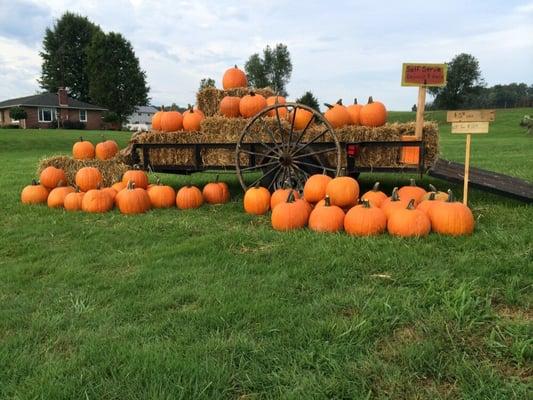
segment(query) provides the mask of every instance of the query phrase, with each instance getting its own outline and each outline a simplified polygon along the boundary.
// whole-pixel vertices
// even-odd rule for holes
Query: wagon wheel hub
[[[291,155],[287,153],[283,153],[280,157],[279,160],[281,165],[287,167],[291,166],[292,164],[292,159]]]

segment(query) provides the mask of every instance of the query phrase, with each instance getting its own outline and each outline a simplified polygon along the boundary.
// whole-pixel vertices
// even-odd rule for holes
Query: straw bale
[[[223,97],[228,96],[244,97],[246,95],[252,90],[257,93],[262,95],[266,98],[275,94],[273,90],[269,87],[257,89],[248,88],[244,87],[225,90],[219,89],[212,87],[207,87],[197,93],[197,105],[199,109],[203,111],[206,116],[210,116],[217,115],[219,111],[219,104]]]

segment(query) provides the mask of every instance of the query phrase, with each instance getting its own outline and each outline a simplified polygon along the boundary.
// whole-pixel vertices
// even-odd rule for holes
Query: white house
[[[156,107],[152,106],[137,106],[133,114],[129,116],[126,124],[124,125],[130,130],[134,131],[151,130],[151,121],[154,114],[159,111]]]

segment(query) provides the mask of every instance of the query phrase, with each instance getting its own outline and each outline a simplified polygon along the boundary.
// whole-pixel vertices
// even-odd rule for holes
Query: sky
[[[294,99],[310,89],[322,103],[335,101],[341,97],[347,105],[356,96],[362,104],[370,96],[385,103],[390,110],[407,110],[416,102],[418,89],[400,86],[402,62],[445,62],[462,52],[470,53],[479,60],[483,77],[488,85],[522,82],[533,84],[533,1],[452,0],[442,1],[308,1],[252,0],[176,1],[110,0],[106,1],[76,0],[0,0],[0,100],[34,94],[40,90],[37,80],[40,74],[42,39],[46,29],[67,10],[86,16],[105,31],[118,31],[131,41],[142,68],[146,71],[152,105],[194,103],[200,79],[211,76],[220,88],[223,72],[235,63],[242,68],[250,55],[262,51],[266,45],[286,44],[291,54],[293,73],[288,87],[289,99]]]

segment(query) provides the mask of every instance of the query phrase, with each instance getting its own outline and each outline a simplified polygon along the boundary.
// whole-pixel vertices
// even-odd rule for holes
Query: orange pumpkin
[[[102,185],[102,180],[103,180],[101,172],[97,168],[93,167],[84,167],[77,171],[75,177],[75,181],[76,185],[81,191],[86,192],[92,189],[96,189]]]
[[[223,76],[222,82],[223,88],[225,90],[234,88],[247,87],[248,83],[247,79],[246,74],[235,65],[233,68],[226,70]]]
[[[369,200],[363,200],[362,204],[354,207],[348,211],[344,220],[344,229],[348,234],[356,236],[371,236],[380,234],[385,231],[387,224],[387,218],[383,210],[378,207],[373,205]]]
[[[325,174],[315,174],[308,178],[304,186],[303,195],[305,200],[313,204],[318,202],[325,197],[326,193],[327,186],[332,179],[332,178]]]
[[[414,179],[410,179],[410,185],[401,187],[398,191],[398,195],[403,199],[408,200],[415,199],[415,207],[427,193],[423,188],[416,186],[416,183]]]
[[[219,111],[221,115],[231,118],[238,117],[240,116],[240,101],[241,101],[240,97],[232,96],[225,96],[221,101],[219,107]]]
[[[139,188],[146,189],[148,185],[148,176],[145,171],[138,169],[133,169],[125,172],[121,181],[126,184],[130,181],[134,182],[135,188]]]
[[[359,195],[359,186],[357,181],[350,177],[340,176],[331,180],[326,187],[326,193],[330,198],[331,204],[336,205],[342,208],[354,206],[357,203]]]
[[[255,115],[266,107],[266,100],[261,94],[257,94],[251,90],[250,93],[242,98],[239,105],[240,114],[245,118],[249,118]]]
[[[329,109],[324,113],[324,117],[329,121],[333,128],[341,128],[352,123],[350,115],[346,107],[342,104],[342,100],[338,100],[338,101],[335,105],[331,105],[326,103],[325,104]]]
[[[289,194],[286,202],[278,204],[274,210],[272,211],[271,220],[272,227],[276,230],[285,231],[302,228],[306,226],[309,216],[308,210],[303,201],[294,201],[294,196],[292,190]]]
[[[101,190],[109,196],[112,199],[113,203],[115,199],[117,194],[119,192],[112,187],[105,187],[101,189]]]
[[[439,234],[455,236],[468,235],[472,234],[474,230],[475,222],[472,212],[466,205],[456,201],[451,190],[448,190],[448,200],[444,202],[439,201],[430,208],[429,213],[432,229]]]
[[[109,211],[113,208],[114,201],[106,191],[98,189],[91,189],[84,194],[82,201],[82,209],[84,212],[95,213],[101,213]]]
[[[24,204],[37,204],[46,203],[48,198],[49,192],[44,186],[40,184],[34,179],[31,185],[24,187],[21,193],[21,202]]]
[[[357,100],[358,99],[354,98],[354,103],[351,105],[347,106],[347,110],[349,114],[351,119],[351,123],[354,125],[359,125],[361,124],[360,119],[360,112],[363,106],[359,104],[357,104]]]
[[[393,189],[391,196],[383,201],[381,208],[384,212],[388,219],[393,212],[398,209],[405,209],[410,201],[401,199],[398,193],[398,189],[397,187]]]
[[[126,188],[127,184],[127,183],[126,183],[122,181],[114,183],[111,187],[118,193],[122,190]]]
[[[183,129],[186,131],[200,131],[200,127],[201,123],[205,117],[204,113],[198,109],[193,109],[192,105],[189,105],[189,109],[183,113]]]
[[[207,184],[204,187],[202,193],[205,201],[210,204],[223,204],[228,202],[230,198],[229,188],[225,182],[219,182],[219,177],[217,174],[215,181]]]
[[[156,184],[150,185],[147,190],[148,195],[150,199],[151,207],[154,208],[168,208],[176,206],[176,193],[174,189],[170,186],[166,185],[162,185],[159,178],[157,178]]]
[[[381,126],[385,124],[387,120],[387,112],[385,107],[383,103],[373,101],[372,96],[370,96],[367,104],[362,107],[360,111],[360,122],[362,126],[376,127]]]
[[[271,196],[269,190],[263,187],[256,186],[248,189],[244,196],[243,203],[245,211],[247,214],[262,215],[269,211],[270,205],[270,200]]]
[[[70,193],[67,194],[64,199],[64,207],[66,211],[80,211],[82,208],[82,201],[85,194],[85,192],[80,192],[78,189],[78,191]]]
[[[390,217],[388,218],[387,227],[388,231],[391,235],[403,237],[416,237],[427,236],[431,230],[431,225],[430,220],[424,212],[416,209],[414,205],[414,200],[411,199],[406,208],[398,209],[391,213]]]
[[[41,171],[39,179],[41,184],[46,188],[50,190],[57,187],[61,184],[62,185],[66,184],[67,180],[65,172],[61,169],[53,167],[54,166],[49,166]]]
[[[97,144],[95,150],[96,158],[102,160],[107,160],[111,159],[116,156],[119,150],[118,144],[112,140],[106,140]]]
[[[199,208],[203,203],[204,201],[201,190],[194,186],[189,185],[179,189],[177,193],[176,200],[176,204],[179,209],[192,209]]]
[[[270,209],[273,210],[277,205],[286,201],[290,192],[292,191],[293,193],[294,199],[299,199],[300,197],[298,191],[294,189],[288,189],[280,188],[278,189],[272,193],[270,200]]]
[[[155,113],[152,118],[152,129],[160,131],[162,129],[161,122],[162,116],[164,112],[163,110],[162,110]]]
[[[376,182],[373,187],[372,190],[368,191],[361,196],[362,201],[363,200],[367,200],[373,205],[376,207],[381,207],[382,203],[386,200],[388,196],[383,192],[379,190],[379,187],[380,183]]]
[[[343,229],[345,215],[344,212],[340,207],[330,204],[329,196],[326,195],[324,202],[325,202],[324,206],[314,208],[310,214],[308,223],[309,229],[320,232],[336,232]]]
[[[286,101],[285,97],[281,96],[269,96],[266,100],[266,104],[267,106],[271,106],[277,104],[286,104]],[[278,111],[277,115],[278,114],[280,118],[286,118],[288,115],[288,111],[286,107],[280,107],[277,109]],[[276,117],[276,110],[271,110],[267,114],[272,117]]]
[[[164,112],[161,117],[161,130],[164,132],[171,132],[178,131],[182,130],[183,126],[183,119],[182,114],[177,111],[170,111],[168,112]]]
[[[426,213],[429,217],[429,212],[432,207],[440,201],[436,200],[435,192],[430,192],[428,198],[421,201],[416,207],[417,209],[422,211]]]
[[[84,141],[82,137],[80,137],[80,140],[74,144],[72,150],[72,154],[74,159],[82,160],[87,159],[93,159],[95,156],[95,148],[92,143],[88,141]]]
[[[311,122],[314,116],[313,113],[307,110],[301,108],[297,108],[296,111],[291,112],[291,114],[289,118],[291,122],[292,121],[294,117],[294,129],[297,130],[301,130],[305,129],[307,125],[312,123]]]
[[[126,189],[122,190],[117,196],[118,207],[121,213],[126,214],[137,214],[147,212],[150,208],[150,199],[145,189],[135,187],[135,183],[133,181],[129,181]]]
[[[63,207],[65,198],[69,193],[75,192],[74,188],[70,186],[59,186],[50,191],[47,199],[47,203],[48,207],[52,208],[56,208]]]
[[[422,198],[422,200],[428,200],[430,196],[433,192],[434,194],[434,200],[441,201],[447,201],[448,199],[448,193],[437,190],[437,189],[434,185],[430,184],[428,185],[430,190],[430,191],[425,194]]]

